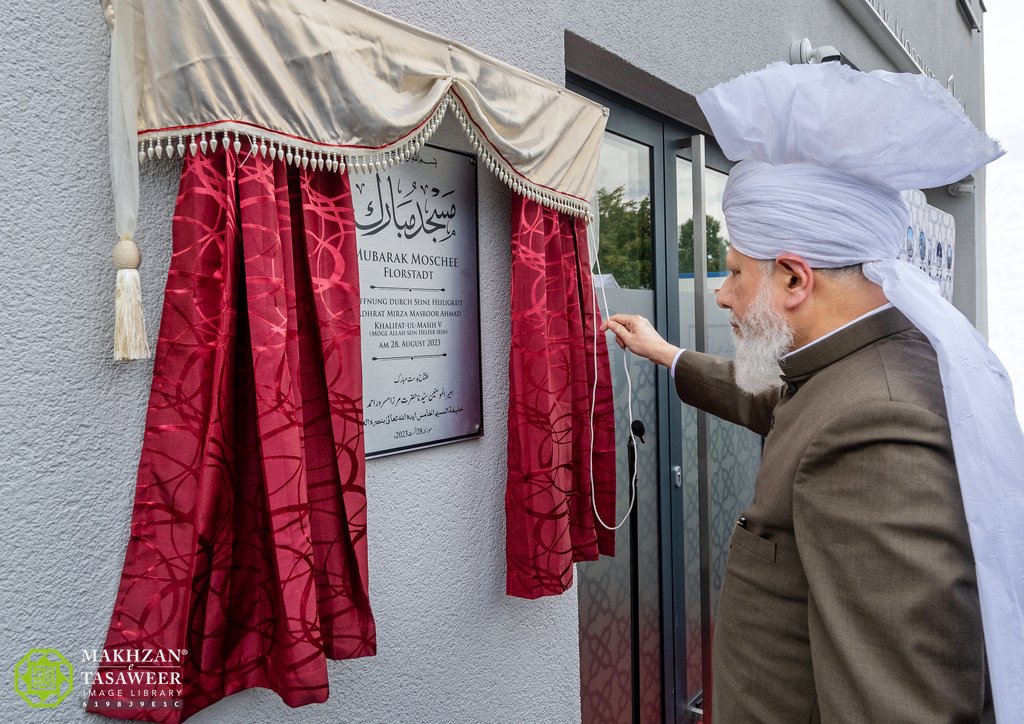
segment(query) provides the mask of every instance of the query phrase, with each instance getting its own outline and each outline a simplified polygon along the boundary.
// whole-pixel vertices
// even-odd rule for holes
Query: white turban
[[[830,268],[857,264],[870,259],[894,259],[898,256],[909,220],[909,209],[898,190],[883,183],[851,175],[841,170],[806,162],[775,165],[756,160],[744,160],[737,164],[730,175],[722,202],[732,245],[747,255],[760,259],[775,258],[782,250],[802,256],[814,268]]]
[[[857,71],[836,63],[791,66],[780,62],[709,89],[697,98],[725,155],[737,162],[727,183],[722,203],[731,243],[738,251],[757,259],[773,259],[786,252],[803,256],[814,269],[862,264],[867,277],[881,286],[887,298],[928,338],[937,353],[961,490],[975,560],[989,669],[998,720],[1014,721],[1024,709],[1024,523],[1024,438],[1014,408],[1012,386],[1002,365],[968,320],[942,297],[937,285],[916,267],[897,259],[908,224],[908,211],[899,191],[951,184],[1004,153],[997,143],[973,126],[956,100],[938,82],[920,75]]]

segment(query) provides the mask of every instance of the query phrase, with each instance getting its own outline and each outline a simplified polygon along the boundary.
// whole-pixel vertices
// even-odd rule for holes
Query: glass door
[[[711,637],[733,521],[750,501],[760,455],[760,437],[680,404],[668,370],[623,352],[609,339],[616,417],[618,521],[630,510],[630,426],[637,420],[645,430],[635,447],[637,493],[635,505],[616,537],[616,557],[579,565],[581,697],[584,723],[700,722],[705,691],[710,691]],[[602,314],[628,313],[645,315],[668,341],[683,347],[728,356],[733,353],[728,313],[715,305],[715,292],[724,280],[728,233],[720,206],[730,164],[710,140],[681,124],[636,107],[580,79],[569,86],[611,109],[598,172],[599,217],[595,230],[597,245],[595,276]]]
[[[663,722],[662,617],[660,492],[663,488],[662,435],[667,388],[655,365],[622,351],[612,342],[609,347],[616,418],[617,477],[617,522],[627,519],[616,535],[616,557],[579,565],[581,695],[584,722]],[[598,302],[604,316],[619,313],[644,315],[667,330],[664,312],[667,297],[664,288],[664,165],[662,128],[655,120],[615,105],[604,141],[598,173],[600,216],[594,227],[597,244],[595,274]],[[635,460],[636,499],[631,508],[632,485],[631,457]]]
[[[761,453],[761,438],[751,431],[682,405],[679,420],[682,442],[683,478],[681,509],[682,562],[681,615],[683,659],[678,665],[685,671],[686,708],[697,721],[704,708],[704,692],[710,692],[711,636],[727,559],[729,541],[735,520],[751,501]],[[671,154],[676,188],[675,229],[678,247],[679,346],[730,358],[735,352],[728,311],[717,306],[716,294],[727,276],[725,259],[728,248],[728,231],[722,209],[722,199],[731,163],[701,134],[675,136]]]

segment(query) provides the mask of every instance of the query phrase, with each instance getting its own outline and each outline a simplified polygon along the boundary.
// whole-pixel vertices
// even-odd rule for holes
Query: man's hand
[[[670,368],[679,348],[668,343],[661,337],[645,317],[638,315],[615,314],[606,320],[600,328],[600,332],[611,331],[616,335],[616,341],[621,348],[626,349],[653,362]]]

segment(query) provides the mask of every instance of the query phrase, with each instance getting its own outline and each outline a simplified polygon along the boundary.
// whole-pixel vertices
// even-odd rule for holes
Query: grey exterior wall
[[[568,3],[557,0],[537,0],[518,11],[501,2],[429,0],[421,5],[404,0],[370,0],[364,4],[466,43],[519,67],[558,82],[564,80],[563,33],[567,28],[674,86],[694,94],[731,77],[774,61],[788,60],[790,42],[806,37],[815,45],[834,45],[862,70],[898,69],[838,0],[735,0],[726,3],[709,0],[656,0],[646,2],[614,0]],[[956,93],[977,125],[984,126],[983,33],[971,32],[954,0],[875,0],[898,26],[941,83],[954,75]],[[944,192],[928,194],[930,203],[954,215],[957,228],[957,275],[953,302],[985,332],[984,213],[984,184],[982,171],[976,195],[955,199]],[[981,18],[978,0],[969,0]]]
[[[109,39],[97,2],[33,3],[0,0],[0,51],[3,99],[0,109],[0,228],[4,229],[0,363],[0,485],[2,561],[0,661],[6,671],[31,647],[56,647],[76,662],[81,650],[102,647],[125,549],[152,364],[115,365],[110,359],[113,273],[108,259],[114,238],[106,143],[106,69]],[[480,242],[486,435],[482,439],[367,463],[371,594],[379,629],[378,657],[330,664],[332,695],[327,704],[291,712],[266,690],[243,692],[194,717],[195,722],[523,722],[576,722],[580,716],[576,593],[534,602],[505,598],[503,506],[508,315],[508,193],[484,172],[480,176]],[[515,7],[504,2],[372,0],[367,4],[557,82],[564,81],[563,31],[569,29],[689,93],[786,56],[792,40],[835,45],[864,70],[892,65],[836,0],[739,0],[731,3],[603,0],[575,4],[546,0]],[[938,76],[956,75],[958,92],[976,122],[983,122],[981,36],[968,32],[953,0],[882,0]],[[154,340],[170,249],[170,222],[177,181],[177,164],[144,166],[139,237],[146,313]],[[983,191],[957,200],[935,191],[928,198],[956,216],[958,235],[956,302],[967,315],[984,323]],[[56,711],[29,711],[5,681],[0,708],[2,721],[82,721],[79,690]],[[460,131],[447,121],[435,140],[460,148]]]

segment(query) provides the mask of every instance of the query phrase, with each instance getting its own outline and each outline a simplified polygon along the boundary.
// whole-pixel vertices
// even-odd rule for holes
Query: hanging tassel
[[[113,260],[117,275],[115,302],[114,355],[115,361],[124,361],[148,358],[150,354],[146,333],[141,293],[141,285],[138,271],[141,261],[141,257],[138,247],[132,239],[125,237],[118,241],[113,250]]]

